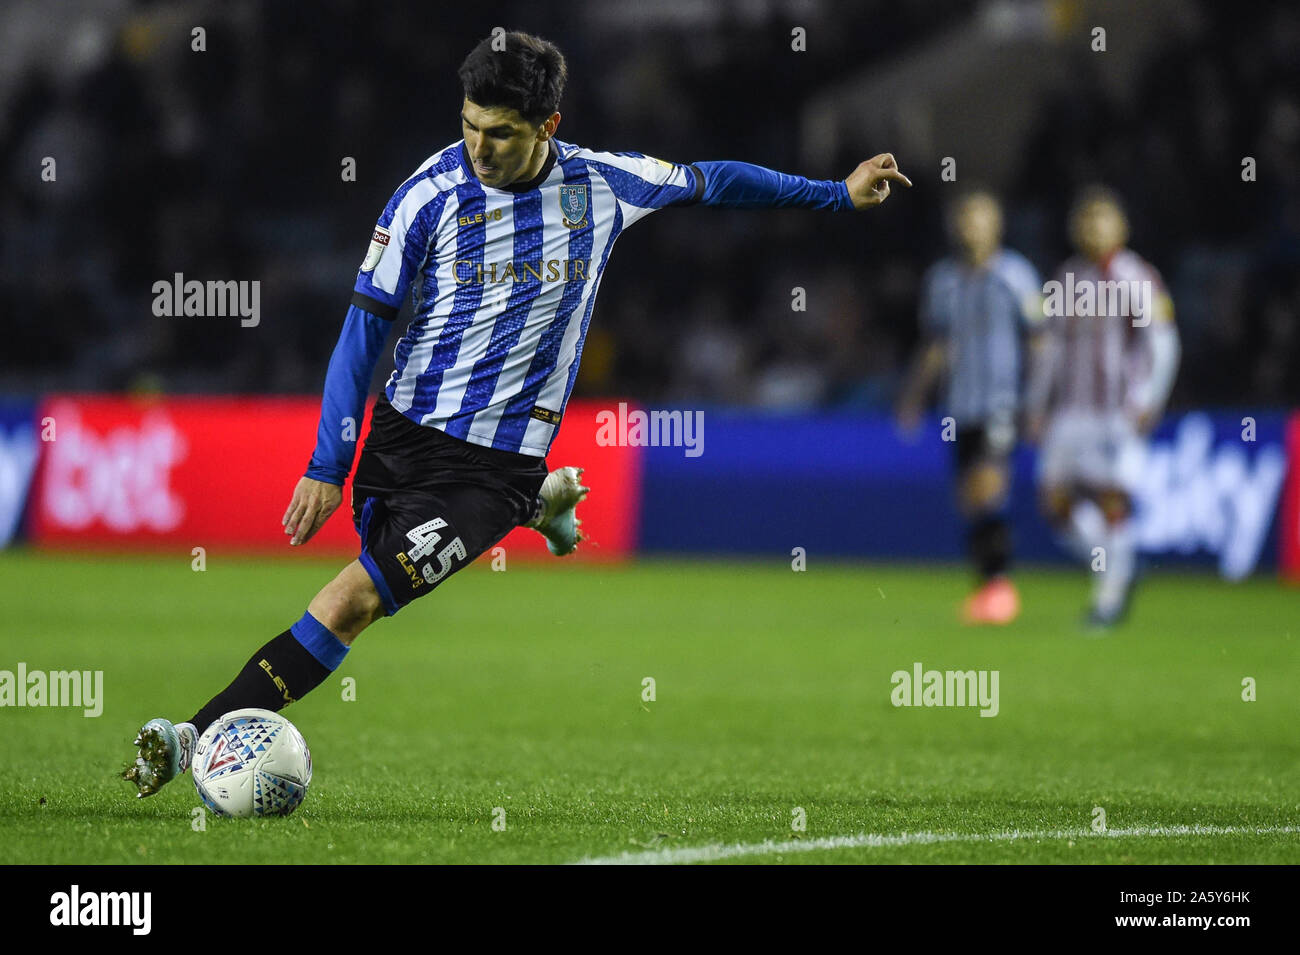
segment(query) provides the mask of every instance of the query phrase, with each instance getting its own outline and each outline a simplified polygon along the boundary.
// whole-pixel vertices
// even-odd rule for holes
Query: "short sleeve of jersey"
[[[1148,263],[1144,263],[1147,269],[1152,291],[1152,318],[1155,322],[1160,324],[1173,322],[1175,315],[1174,304],[1161,275],[1157,269]]]
[[[428,177],[417,176],[407,182],[394,194],[375,226],[354,286],[353,304],[390,320],[395,317],[414,279],[424,264],[445,200]]]
[[[932,265],[926,272],[922,280],[918,309],[918,322],[923,336],[931,338],[943,336],[948,332],[952,307],[954,277],[952,267],[946,259]]]
[[[660,208],[676,204],[687,204],[697,201],[703,192],[703,177],[692,166],[672,163],[636,152],[596,152],[583,149],[579,154],[597,174],[603,178],[619,201],[626,226]]]
[[[999,256],[996,266],[997,272],[1018,304],[1022,325],[1030,329],[1036,329],[1042,326],[1044,318],[1042,290],[1038,273],[1032,264],[1020,254],[1009,250],[1004,250]]]

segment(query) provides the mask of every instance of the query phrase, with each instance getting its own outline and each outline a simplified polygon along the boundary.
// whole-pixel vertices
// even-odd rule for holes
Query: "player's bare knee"
[[[1067,524],[1070,518],[1072,502],[1069,494],[1062,488],[1046,488],[1040,497],[1040,509],[1050,523],[1058,527]]]
[[[359,633],[384,614],[382,601],[369,576],[358,562],[354,562],[318,593],[309,605],[308,611],[346,644],[350,644]]]
[[[1005,496],[1007,485],[1006,477],[1001,468],[989,463],[972,469],[961,484],[961,503],[967,514],[974,514],[984,512],[1000,506]]]

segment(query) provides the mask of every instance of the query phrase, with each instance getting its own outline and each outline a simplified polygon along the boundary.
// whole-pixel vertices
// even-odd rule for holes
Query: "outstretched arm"
[[[890,182],[898,182],[909,188],[912,184],[909,178],[902,174],[893,155],[889,153],[881,153],[859,164],[846,180],[846,185],[853,202],[854,209],[860,211],[880,204],[890,195]]]
[[[889,195],[890,181],[896,181],[910,187],[912,182],[899,170],[892,154],[882,153],[860,164],[846,180],[812,180],[799,176],[785,174],[753,164],[729,161],[698,162],[690,166],[703,181],[702,190],[696,189],[700,204],[727,208],[753,208],[796,207],[843,210],[862,210],[880,204]]]
[[[890,181],[910,186],[910,180],[900,172],[892,155],[884,152],[862,163],[844,180],[813,180],[749,163],[733,161],[704,161],[693,163],[672,163],[636,152],[598,152],[581,149],[580,154],[619,199],[624,228],[660,208],[697,204],[740,209],[795,207],[837,210],[862,210],[879,204],[889,195]]]

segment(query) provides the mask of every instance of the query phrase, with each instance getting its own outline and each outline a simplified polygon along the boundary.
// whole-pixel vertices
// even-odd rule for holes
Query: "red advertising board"
[[[68,394],[47,399],[40,410],[44,440],[30,510],[29,532],[34,545],[52,548],[178,550],[277,551],[292,553],[280,523],[295,485],[305,469],[314,445],[320,406],[318,398],[124,397]],[[586,467],[585,481],[594,491],[579,511],[593,546],[579,548],[576,559],[607,560],[626,557],[635,545],[640,475],[638,448],[603,447],[596,444],[595,405],[572,401],[548,460],[551,467],[572,464]],[[352,483],[344,486],[344,503],[302,552],[355,555],[360,544],[348,508]],[[510,558],[548,556],[541,536],[520,528],[503,541]]]

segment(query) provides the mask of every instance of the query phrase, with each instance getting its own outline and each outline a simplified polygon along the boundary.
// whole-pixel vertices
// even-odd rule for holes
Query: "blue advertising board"
[[[15,541],[21,532],[27,499],[39,456],[39,442],[36,417],[37,409],[35,402],[0,399],[0,548]]]
[[[690,456],[677,446],[645,447],[640,546],[642,552],[762,556],[788,555],[799,546],[809,555],[887,559],[961,559],[965,531],[954,501],[953,445],[942,440],[939,421],[932,421],[909,441],[886,416],[781,415],[705,409],[700,447]],[[1235,578],[1276,564],[1276,510],[1286,467],[1283,439],[1285,413],[1245,416],[1228,412],[1193,412],[1169,417],[1154,434],[1136,506],[1138,545],[1157,562],[1194,562]],[[1038,513],[1035,477],[1036,449],[1022,444],[1016,451],[1009,514],[1012,521],[1018,558],[1035,562],[1067,559]]]

